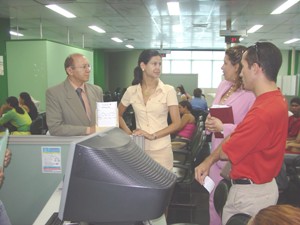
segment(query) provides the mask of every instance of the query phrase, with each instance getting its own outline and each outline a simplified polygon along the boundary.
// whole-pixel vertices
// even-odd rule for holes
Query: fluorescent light
[[[260,29],[260,28],[264,26],[262,25],[254,25],[254,26],[250,28],[247,32],[248,33],[253,33]]]
[[[168,9],[169,13],[169,15],[180,15],[180,13],[179,2],[167,2]]]
[[[88,26],[89,28],[99,33],[105,33],[107,32],[97,26],[93,25],[90,26]]]
[[[114,37],[110,39],[114,40],[112,41],[119,42],[119,43],[124,41],[122,41],[122,40],[116,37]]]
[[[181,25],[181,24],[177,25],[173,25],[172,28],[173,32],[182,32],[183,30],[182,26]]]
[[[25,36],[22,34],[14,31],[10,31],[10,34],[16,36]]]
[[[51,5],[46,5],[46,7],[68,18],[73,18],[77,17],[75,15],[60,7],[57,5],[53,4]]]
[[[270,13],[273,14],[280,14],[282,13],[289,8],[295,4],[300,1],[300,0],[289,0],[287,1],[281,5],[272,12]]]
[[[124,45],[128,48],[134,49],[132,48],[135,48],[131,45]]]
[[[283,43],[285,44],[289,44],[299,41],[300,39],[296,38],[289,40]]]

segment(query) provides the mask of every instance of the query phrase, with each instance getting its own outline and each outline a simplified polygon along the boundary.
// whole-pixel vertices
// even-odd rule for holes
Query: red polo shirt
[[[238,125],[228,141],[222,145],[223,151],[229,158],[232,164],[232,169],[230,175],[232,179],[248,178],[258,184],[270,182],[273,178],[277,176],[281,168],[284,156],[288,125],[288,107],[286,102],[280,91],[274,91],[268,92],[257,97],[252,107],[246,115],[243,121]]]

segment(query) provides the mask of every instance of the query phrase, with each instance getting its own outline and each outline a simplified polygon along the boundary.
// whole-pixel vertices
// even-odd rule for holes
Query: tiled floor
[[[208,209],[208,198],[209,196],[207,191],[197,182],[193,182],[192,184],[178,184],[175,188],[172,200],[168,210],[168,215],[167,220],[168,224],[183,223],[192,223],[200,225],[208,225],[209,218]]]

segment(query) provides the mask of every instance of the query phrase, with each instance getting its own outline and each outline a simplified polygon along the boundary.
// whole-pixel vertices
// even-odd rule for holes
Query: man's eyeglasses
[[[261,43],[257,42],[255,44],[247,48],[249,49],[254,48],[255,50],[256,58],[255,56],[256,60],[255,63],[257,63],[261,68],[260,57],[259,44]]]
[[[80,66],[78,67],[72,66],[73,69],[79,68],[77,69],[82,69],[86,70],[87,69],[91,70],[91,66],[87,64],[87,65]]]

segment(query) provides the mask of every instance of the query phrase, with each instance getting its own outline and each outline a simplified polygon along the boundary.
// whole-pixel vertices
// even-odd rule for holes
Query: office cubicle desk
[[[60,137],[44,135],[16,136],[10,135],[8,145],[12,153],[12,158],[9,166],[5,170],[5,179],[0,191],[0,198],[4,204],[13,225],[32,225],[57,186],[62,181],[70,143],[81,137]],[[61,165],[62,171],[58,173],[42,173],[42,156],[41,149],[46,146],[51,147],[57,147],[61,148]]]
[[[63,182],[60,182],[58,186],[56,187],[54,191],[34,222],[33,225],[42,225],[46,224],[49,219],[52,215],[54,213],[59,211],[59,207],[60,203],[61,195],[63,184]],[[166,222],[165,216],[163,214],[162,217],[161,217],[157,219],[151,220],[151,224],[156,225],[167,225]],[[74,223],[67,221],[62,224],[64,225],[88,225],[88,223]]]

